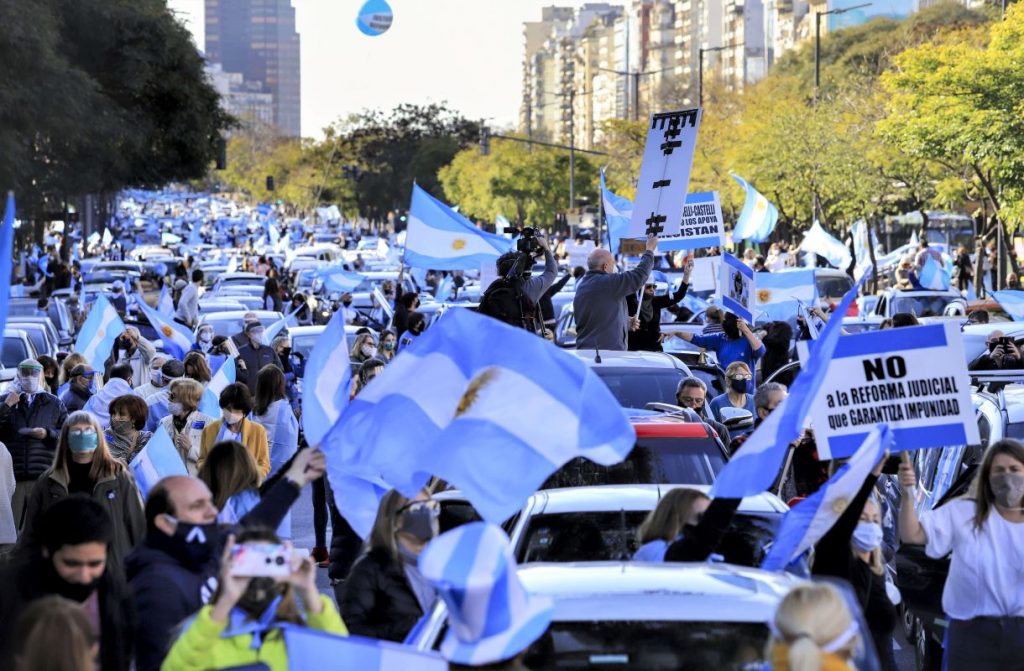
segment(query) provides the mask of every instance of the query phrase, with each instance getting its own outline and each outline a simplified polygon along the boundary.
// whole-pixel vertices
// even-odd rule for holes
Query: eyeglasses
[[[748,381],[752,379],[752,376],[748,374],[740,374],[731,376],[730,377],[731,380],[744,381]]]

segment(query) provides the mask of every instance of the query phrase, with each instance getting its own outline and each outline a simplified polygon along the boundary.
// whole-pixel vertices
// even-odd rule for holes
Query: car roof
[[[603,485],[549,489],[532,494],[533,498],[541,500],[543,504],[537,508],[539,514],[554,514],[578,512],[612,512],[621,510],[640,511],[648,511],[653,510],[660,498],[670,490],[679,486],[700,491],[707,495],[711,488],[707,485],[679,485],[632,484],[628,485]],[[742,499],[739,511],[745,513],[784,513],[788,508],[782,501],[770,493],[762,493]]]
[[[593,368],[637,368],[679,370],[685,370],[685,366],[674,357],[663,352],[623,351],[595,350],[591,349],[565,349],[564,351],[575,356]],[[596,362],[599,354],[600,363]]]
[[[530,594],[554,597],[555,621],[602,620],[647,620],[767,622],[773,615],[779,601],[800,579],[789,574],[723,564],[693,563],[610,562],[540,563],[525,565],[518,570],[518,576]]]
[[[218,279],[222,281],[233,279],[252,279],[261,282],[265,281],[267,278],[256,273],[248,272],[232,272],[228,273],[226,272],[219,275]]]
[[[200,319],[215,318],[218,320],[227,320],[236,319],[241,321],[245,315],[251,312],[260,320],[276,318],[279,319],[283,316],[280,312],[265,310],[232,310],[230,311],[223,311],[202,315]]]
[[[1009,423],[1019,423],[1024,422],[1024,385],[1018,384],[1012,384],[1007,386],[1003,390],[1003,394],[1005,401],[1005,406],[1007,417]]]

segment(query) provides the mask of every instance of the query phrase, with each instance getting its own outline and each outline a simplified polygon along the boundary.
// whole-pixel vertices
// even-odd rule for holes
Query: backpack
[[[503,277],[494,280],[484,293],[479,304],[478,312],[499,320],[515,327],[523,328],[534,333],[539,333],[541,322],[538,306],[533,303],[522,291],[522,280],[511,280]]]

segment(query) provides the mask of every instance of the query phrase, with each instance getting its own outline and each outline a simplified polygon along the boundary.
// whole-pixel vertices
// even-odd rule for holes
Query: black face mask
[[[346,307],[350,306],[352,303],[352,301],[351,300],[347,300],[342,302],[342,304]]]
[[[82,603],[94,592],[98,589],[103,574],[87,584],[70,583],[59,575],[53,565],[51,557],[44,560],[47,568],[47,579],[48,591],[78,603]]]
[[[285,585],[276,583],[274,579],[269,577],[256,577],[251,580],[249,585],[239,600],[237,606],[247,614],[254,618],[260,617],[278,596],[284,593]]]
[[[207,524],[192,524],[177,520],[177,524],[174,534],[170,537],[160,531],[157,542],[162,548],[192,570],[196,570],[204,566],[214,559],[220,547],[221,533],[220,525],[215,522]]]

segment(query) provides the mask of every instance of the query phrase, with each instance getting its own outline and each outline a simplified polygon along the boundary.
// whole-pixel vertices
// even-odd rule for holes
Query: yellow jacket
[[[262,480],[266,478],[270,470],[270,461],[268,440],[266,432],[263,426],[244,417],[241,426],[241,442],[252,456],[256,462]],[[202,433],[198,466],[202,467],[209,452],[217,442],[223,423],[222,418],[207,424]]]
[[[194,671],[202,669],[221,669],[263,662],[273,671],[288,671],[289,667],[283,634],[280,629],[272,629],[263,636],[262,645],[257,649],[251,649],[253,634],[243,634],[226,638],[221,638],[228,622],[214,622],[210,616],[212,605],[201,608],[197,615],[173,644],[161,667],[162,671]],[[323,610],[318,614],[308,614],[307,627],[337,635],[348,635],[347,630],[330,598],[320,595]]]

